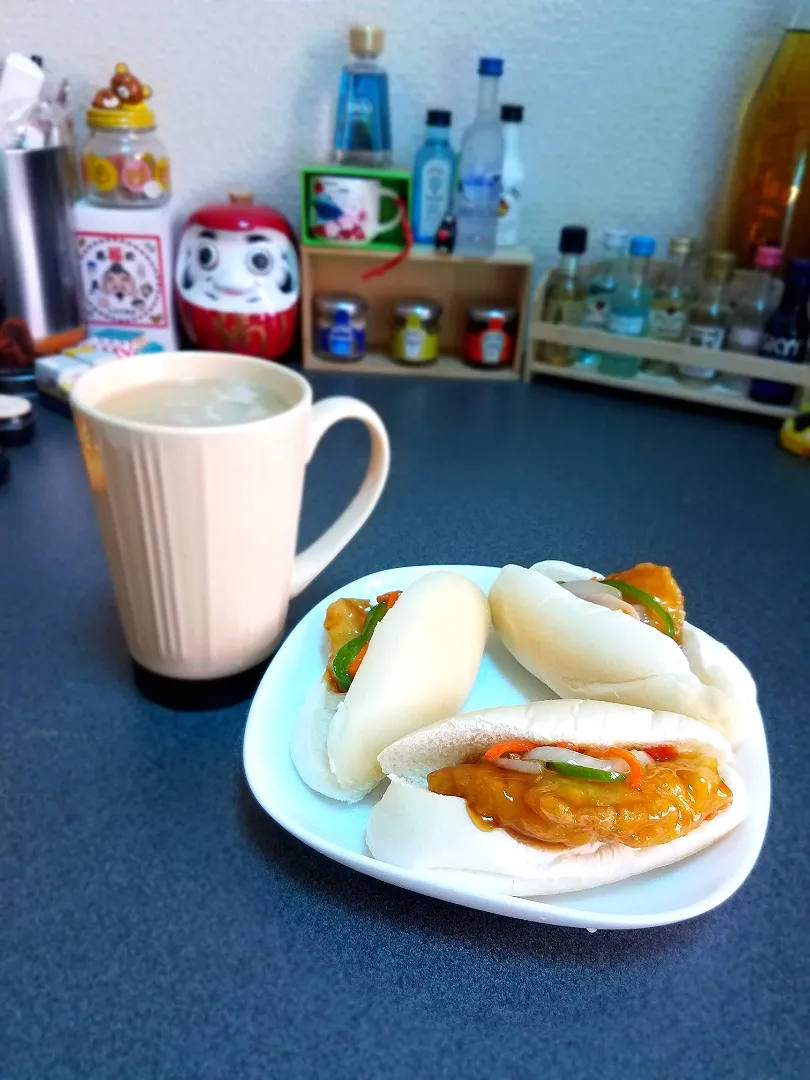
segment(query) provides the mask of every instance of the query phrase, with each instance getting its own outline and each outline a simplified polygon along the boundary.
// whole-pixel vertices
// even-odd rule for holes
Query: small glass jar
[[[407,364],[424,366],[436,362],[439,354],[439,330],[442,307],[438,302],[424,298],[402,299],[394,307],[394,328],[391,347],[391,355],[396,361]]]
[[[151,96],[151,88],[140,83],[124,64],[118,64],[109,87],[99,90],[86,114],[89,134],[82,147],[81,156],[82,177],[86,197],[93,204],[106,207],[131,208],[159,206],[167,202],[171,194],[169,159],[165,147],[156,134],[156,118],[147,101]]]
[[[316,295],[313,300],[314,316],[313,351],[319,358],[332,361],[360,360],[366,353],[366,318],[367,306],[361,297],[354,294],[325,293]]]
[[[463,358],[467,364],[478,367],[497,367],[511,364],[515,354],[517,327],[517,310],[514,306],[484,305],[476,305],[469,309],[463,349]]]

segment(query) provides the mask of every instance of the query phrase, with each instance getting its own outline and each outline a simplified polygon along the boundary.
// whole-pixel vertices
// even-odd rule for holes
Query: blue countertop
[[[810,1076],[810,958],[805,920],[810,887],[806,769],[796,770],[808,740],[806,599],[810,545],[810,467],[776,448],[774,430],[734,416],[703,415],[644,400],[607,397],[568,387],[328,374],[313,378],[316,394],[355,393],[378,408],[391,432],[393,463],[389,486],[370,523],[291,608],[291,625],[325,594],[359,575],[390,566],[437,562],[499,564],[557,557],[610,570],[648,558],[671,564],[686,593],[690,618],[736,649],[758,678],[775,789],[769,831],[759,863],[740,891],[718,910],[681,925],[635,932],[589,932],[513,921],[400,891],[330,862],[281,831],[255,804],[242,776],[241,748],[247,705],[209,714],[169,712],[137,696],[116,617],[83,467],[70,420],[40,410],[37,441],[12,451],[12,478],[0,492],[0,1072],[1,1080],[367,1077],[516,1078],[797,1078]],[[365,467],[366,435],[346,423],[328,434],[308,472],[302,540],[309,540],[333,518]]]

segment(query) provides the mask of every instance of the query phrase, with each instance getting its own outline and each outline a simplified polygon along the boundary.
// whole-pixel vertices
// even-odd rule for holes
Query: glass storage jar
[[[82,174],[85,192],[89,201],[99,206],[125,208],[160,206],[168,200],[171,193],[169,160],[165,147],[157,135],[155,114],[146,102],[151,96],[151,88],[142,84],[123,64],[118,64],[109,87],[98,91],[86,115],[89,132],[81,151]]]

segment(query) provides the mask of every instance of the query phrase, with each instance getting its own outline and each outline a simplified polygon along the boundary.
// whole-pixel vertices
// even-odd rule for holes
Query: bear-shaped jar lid
[[[100,89],[94,97],[91,107],[87,110],[86,117],[88,126],[95,129],[116,129],[129,128],[140,129],[153,128],[156,124],[155,114],[146,102],[152,95],[152,88],[142,82],[130,72],[127,64],[117,63],[109,85]]]

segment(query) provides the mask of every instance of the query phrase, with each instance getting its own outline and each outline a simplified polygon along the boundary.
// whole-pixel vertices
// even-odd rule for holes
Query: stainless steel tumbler
[[[85,335],[77,247],[72,225],[72,200],[68,179],[68,149],[64,146],[32,150],[0,150],[0,292],[6,316],[25,319],[40,354],[56,352],[81,340]]]

